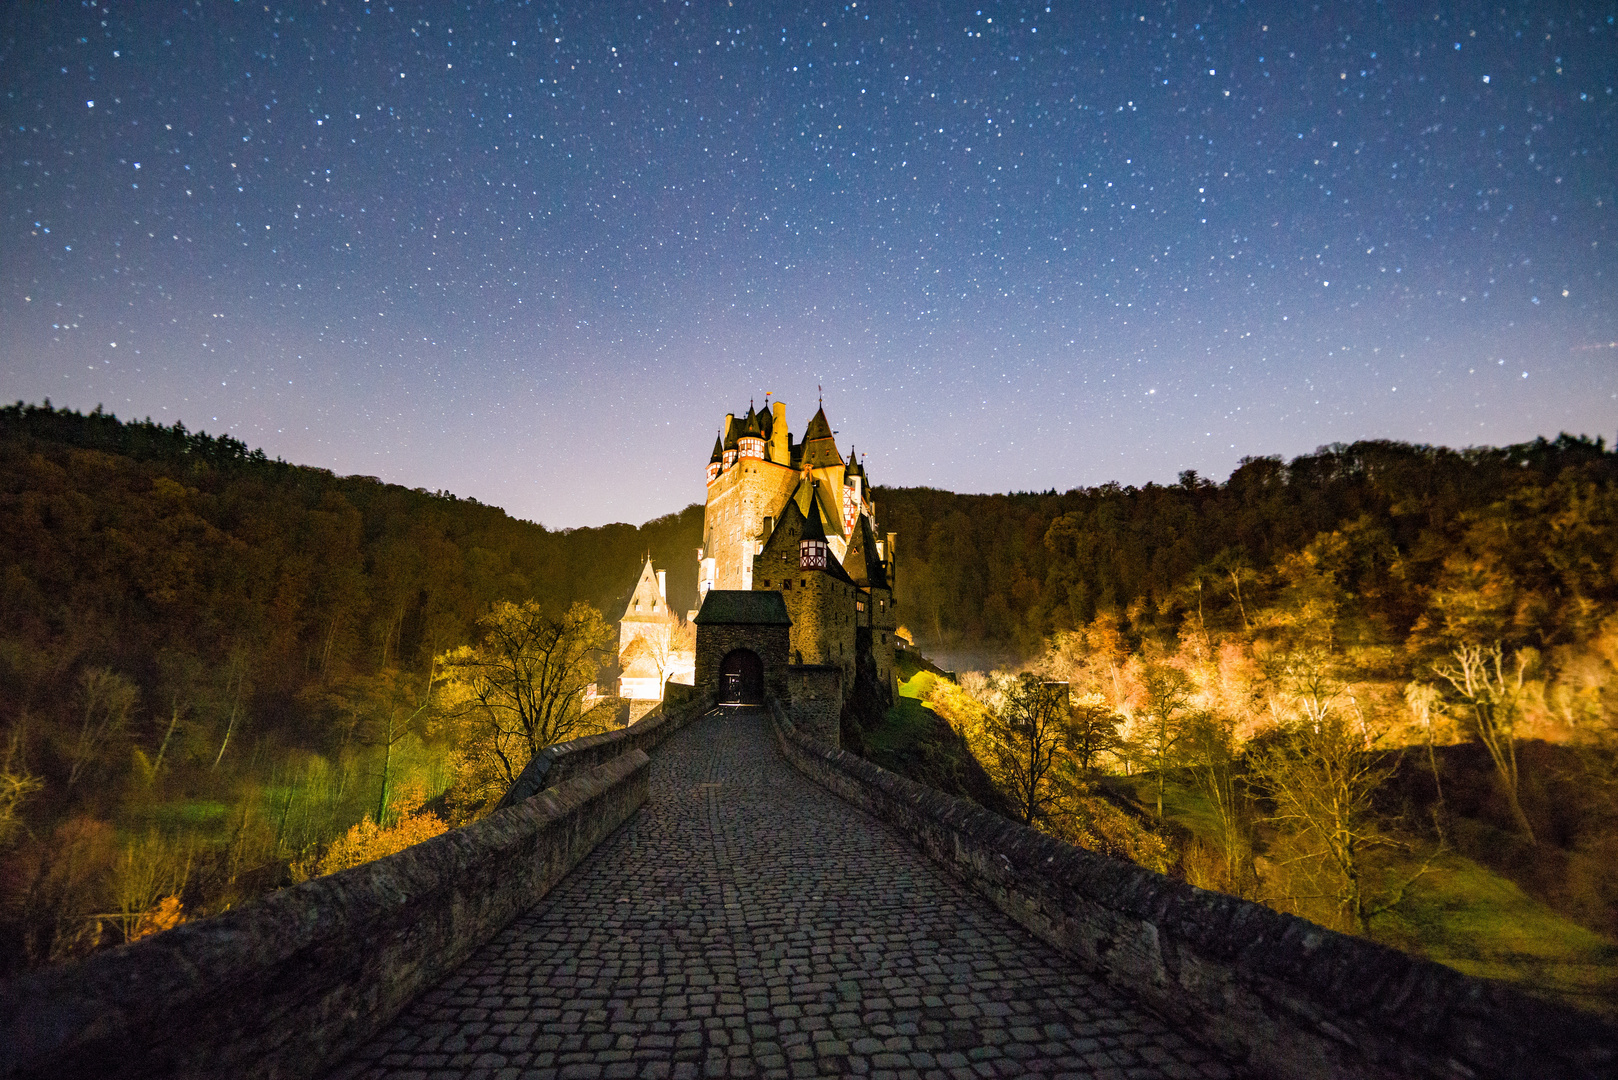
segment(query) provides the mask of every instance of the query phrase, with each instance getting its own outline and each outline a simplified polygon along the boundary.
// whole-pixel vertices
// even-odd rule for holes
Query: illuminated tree
[[[1226,876],[1224,886],[1235,895],[1246,897],[1254,895],[1255,882],[1247,801],[1241,789],[1238,768],[1239,756],[1229,719],[1214,713],[1200,712],[1193,716],[1186,727],[1185,750],[1197,783],[1212,807],[1219,830],[1220,852],[1225,862]]]
[[[1274,742],[1249,754],[1250,771],[1275,808],[1270,820],[1297,838],[1303,848],[1293,861],[1314,863],[1336,881],[1336,903],[1350,925],[1365,934],[1372,917],[1398,901],[1404,887],[1375,905],[1370,901],[1365,880],[1365,852],[1374,847],[1392,844],[1381,828],[1373,806],[1373,794],[1396,768],[1396,761],[1370,751],[1365,734],[1350,723],[1342,709],[1330,707],[1309,717],[1297,716]]]
[[[1136,749],[1152,764],[1155,774],[1157,817],[1162,820],[1166,770],[1174,763],[1178,747],[1185,734],[1185,720],[1191,704],[1193,685],[1189,677],[1182,669],[1168,664],[1153,663],[1146,665],[1141,677],[1145,700],[1137,726]]]
[[[1068,743],[1068,686],[1064,683],[1051,683],[1030,672],[1003,681],[1003,697],[1000,706],[989,714],[988,734],[996,771],[1023,823],[1030,825],[1044,813],[1054,796],[1050,785],[1058,754]]]
[[[1489,752],[1516,824],[1531,845],[1537,841],[1519,800],[1519,773],[1515,742],[1515,728],[1520,718],[1526,672],[1533,658],[1530,650],[1519,651],[1508,666],[1500,643],[1490,645],[1464,644],[1453,649],[1450,660],[1435,664],[1433,671],[1451,685],[1455,704]]]
[[[521,603],[501,602],[478,621],[479,642],[447,652],[440,660],[446,708],[464,724],[463,733],[472,753],[490,756],[508,786],[537,751],[573,736],[580,726],[581,700],[608,654],[613,634],[596,609],[578,602],[561,615],[550,614],[535,601]]]

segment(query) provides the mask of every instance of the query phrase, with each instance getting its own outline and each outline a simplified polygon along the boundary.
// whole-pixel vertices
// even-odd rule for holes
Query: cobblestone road
[[[1220,1060],[1118,996],[950,879],[890,830],[801,777],[780,757],[761,715],[709,714],[672,739],[653,757],[650,800],[630,823],[597,849],[542,902],[516,921],[337,1071],[341,1078],[531,1078],[780,1076],[971,1077],[1050,1075],[1110,1077],[1220,1077],[1232,1075]]]

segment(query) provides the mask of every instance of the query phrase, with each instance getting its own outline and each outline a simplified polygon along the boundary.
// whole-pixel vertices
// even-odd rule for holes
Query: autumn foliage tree
[[[478,622],[478,641],[443,654],[439,662],[443,691],[443,709],[458,721],[465,752],[484,765],[482,784],[501,783],[508,787],[537,751],[578,734],[583,723],[582,698],[608,656],[613,634],[596,608],[577,603],[556,615],[534,601],[499,603]]]

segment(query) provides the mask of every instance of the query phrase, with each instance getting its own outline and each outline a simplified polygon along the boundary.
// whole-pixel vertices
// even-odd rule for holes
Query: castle
[[[785,403],[775,402],[759,412],[750,406],[745,416],[727,413],[707,467],[703,543],[697,554],[700,603],[690,620],[698,626],[694,680],[699,691],[716,691],[722,699],[760,700],[766,684],[785,696],[789,674],[815,694],[852,699],[861,670],[882,697],[892,699],[895,655],[894,533],[880,534],[866,471],[852,450],[844,460],[821,406],[797,442],[788,430]],[[624,643],[631,641],[627,627],[657,601],[647,585],[653,572],[649,561],[625,617]]]

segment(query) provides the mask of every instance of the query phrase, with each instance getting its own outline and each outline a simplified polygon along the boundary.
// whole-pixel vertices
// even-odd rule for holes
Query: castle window
[[[770,579],[762,579],[762,586],[766,589],[770,588],[771,583]]]
[[[790,579],[783,579],[783,589],[786,591],[790,591],[792,587]]]

